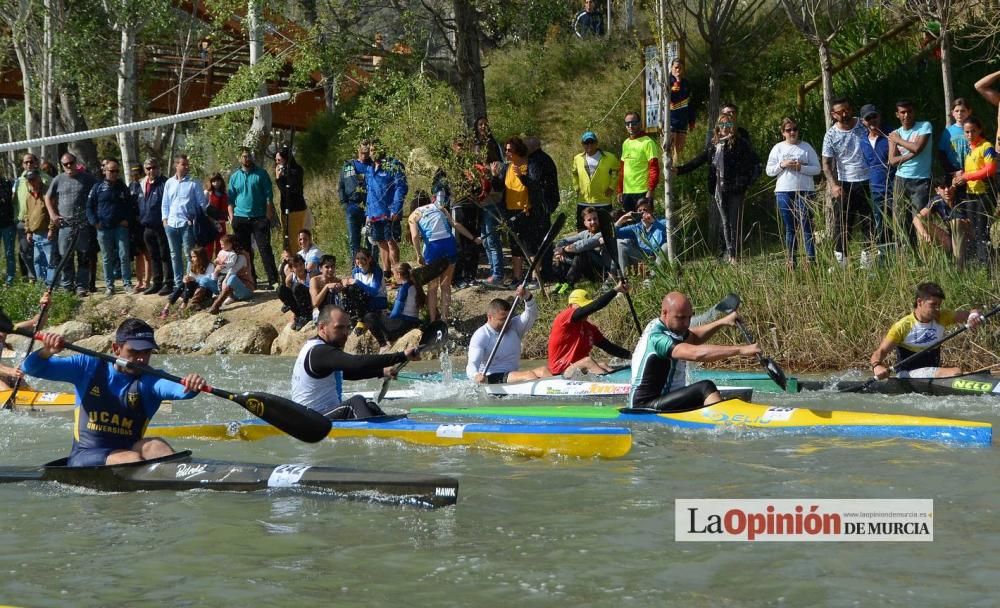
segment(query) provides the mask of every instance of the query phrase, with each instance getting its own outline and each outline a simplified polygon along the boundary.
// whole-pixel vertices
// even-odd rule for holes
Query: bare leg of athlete
[[[513,371],[508,373],[507,379],[509,383],[518,382],[529,381],[552,376],[551,372],[548,371],[547,366],[544,365],[534,369]]]

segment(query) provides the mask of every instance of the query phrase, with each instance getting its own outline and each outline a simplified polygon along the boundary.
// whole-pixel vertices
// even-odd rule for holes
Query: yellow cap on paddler
[[[568,295],[568,303],[571,305],[575,304],[581,307],[588,305],[591,301],[588,297],[587,291],[583,289],[575,289]]]

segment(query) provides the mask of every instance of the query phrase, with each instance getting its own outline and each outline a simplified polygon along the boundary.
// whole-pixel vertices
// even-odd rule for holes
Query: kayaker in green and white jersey
[[[660,317],[647,324],[633,353],[631,369],[632,373],[628,404],[630,408],[645,408],[668,412],[686,411],[715,403],[722,399],[713,381],[705,380],[686,386],[686,365],[687,361],[710,362],[738,356],[753,356],[762,352],[757,344],[730,346],[705,344],[723,326],[735,326],[738,318],[736,311],[711,323],[692,328],[690,324],[693,312],[690,300],[681,292],[670,292],[662,300]]]

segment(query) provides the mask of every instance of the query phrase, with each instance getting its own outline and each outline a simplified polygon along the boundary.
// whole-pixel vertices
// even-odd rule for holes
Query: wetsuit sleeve
[[[96,361],[82,355],[74,355],[66,357],[51,357],[47,359],[43,358],[35,351],[24,360],[21,367],[25,374],[32,376],[49,380],[67,382],[75,385],[82,378],[90,378],[91,372],[87,369]]]
[[[669,336],[661,333],[655,333],[649,337],[647,348],[658,356],[665,359],[672,357],[672,350],[675,343]]]
[[[708,146],[697,156],[685,163],[677,167],[677,175],[682,175],[692,171],[709,161],[711,150],[711,146]]]
[[[410,284],[409,282],[404,282],[399,287],[395,301],[392,310],[389,315],[390,318],[400,318],[403,314]]]
[[[585,319],[589,316],[599,311],[608,305],[618,293],[616,290],[609,290],[585,306],[580,307],[575,310],[571,318],[573,322],[579,322]]]
[[[611,342],[605,338],[600,339],[594,345],[609,354],[609,355],[623,359],[631,359],[632,355],[632,352],[627,350],[626,349]]]
[[[312,376],[320,378],[326,377],[338,370],[343,372],[344,379],[351,380],[357,380],[378,377],[382,377],[384,368],[405,361],[407,357],[402,353],[396,353],[381,355],[355,355],[349,354],[338,348],[325,344],[319,344],[310,351],[306,364],[306,368]]]
[[[184,400],[191,399],[197,396],[200,392],[189,392],[180,384],[173,381],[160,378],[155,381],[152,386],[152,393],[161,400]]]

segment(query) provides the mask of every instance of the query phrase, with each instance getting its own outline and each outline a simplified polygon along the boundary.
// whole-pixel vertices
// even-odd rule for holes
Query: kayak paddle
[[[940,339],[936,342],[929,345],[922,350],[913,353],[905,357],[889,368],[890,374],[894,372],[902,365],[912,360],[923,353],[937,348],[949,340],[963,333],[970,328],[967,322]],[[873,377],[860,386],[846,388],[838,392],[865,392],[875,383],[880,379]],[[1000,304],[981,316],[983,323],[990,317],[1000,312]]]
[[[690,323],[691,328],[707,324],[713,321],[721,314],[729,314],[738,309],[741,303],[739,296],[734,293],[730,293],[721,301],[711,308],[693,317]]]
[[[237,394],[207,385],[200,390],[235,402],[251,413],[286,433],[302,441],[313,443],[320,441],[327,436],[331,428],[331,422],[321,414],[289,399],[268,393],[252,391]],[[181,384],[181,378],[159,369],[137,363],[127,362],[112,355],[98,352],[66,342],[64,348],[114,364]],[[15,333],[29,338],[40,339],[41,334],[34,334],[29,330],[15,329],[7,315],[0,311],[0,332]]]
[[[528,253],[527,249],[507,220],[504,218],[502,213],[493,213],[489,207],[482,208],[498,222],[498,228],[490,233],[498,231],[502,228],[510,237],[521,252],[526,260],[528,260],[531,268],[537,267],[533,259]],[[541,277],[536,277],[539,285],[539,289],[544,297],[548,297]],[[540,257],[545,250],[539,249],[535,257]],[[525,216],[519,214],[512,219],[524,218]],[[531,273],[530,271],[525,274],[526,279]],[[556,234],[559,234],[557,229]]]
[[[22,360],[31,354],[34,346],[34,335],[40,331],[47,321],[48,311],[51,304],[51,295],[66,264],[73,256],[70,254],[62,258],[54,270],[51,282],[45,293],[48,297],[46,302],[41,309],[31,332],[32,336],[29,341]],[[16,396],[22,381],[22,376],[17,376],[8,397],[0,409],[11,409],[16,402]],[[71,231],[71,235],[67,251],[73,252],[80,232],[79,226],[74,226]]]
[[[768,375],[783,391],[787,390],[787,380],[783,371],[774,360],[759,353],[757,356],[759,362],[763,367]],[[751,345],[755,342],[752,336],[740,319],[736,319],[736,323],[743,335],[746,341]]]
[[[441,348],[448,340],[448,325],[442,320],[438,320],[430,324],[424,331],[419,345],[417,348],[418,353],[422,353],[430,351],[435,351]],[[375,398],[375,404],[380,405],[387,393],[389,384],[392,378],[397,375],[400,370],[408,364],[410,360],[407,359],[394,367],[392,373],[384,377],[380,389]]]
[[[522,289],[526,286],[532,274],[547,251],[552,244],[565,223],[566,218],[564,213],[559,213],[547,233],[537,253],[523,279],[521,283]],[[481,372],[481,373],[488,376],[488,369],[494,358],[516,308],[520,297],[516,295],[513,301],[494,345]]]
[[[622,269],[618,268],[617,257],[617,239],[613,221],[609,213],[603,209],[598,209],[597,211],[604,248],[606,253],[610,259],[610,266],[612,274],[618,282],[623,281]],[[624,295],[628,304],[629,309],[638,333],[642,334],[642,326],[640,322],[633,302],[629,293],[626,291]]]

